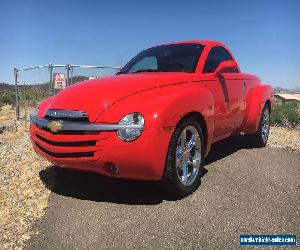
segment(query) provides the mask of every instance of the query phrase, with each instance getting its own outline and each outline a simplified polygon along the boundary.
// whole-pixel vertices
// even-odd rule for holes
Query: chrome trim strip
[[[115,131],[123,129],[128,129],[133,128],[140,129],[142,130],[144,128],[143,125],[124,125],[118,124],[98,123],[85,123],[62,121],[55,121],[60,123],[62,126],[60,130],[78,130],[99,131]],[[46,128],[48,128],[49,123],[54,122],[43,118],[40,118],[36,116],[31,116],[30,118],[30,122],[37,125]]]
[[[54,117],[74,118],[86,118],[88,117],[87,113],[86,113],[82,111],[64,110],[51,110],[51,109],[46,112],[46,114],[47,116]]]

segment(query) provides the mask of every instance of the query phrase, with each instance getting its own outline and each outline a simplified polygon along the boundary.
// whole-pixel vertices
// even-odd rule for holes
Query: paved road
[[[167,248],[186,249],[224,249],[239,248],[239,235],[248,233],[259,234],[276,234],[295,233],[300,222],[299,182],[300,178],[300,154],[274,149],[267,147],[263,149],[245,149],[242,137],[233,137],[215,145],[207,160],[206,173],[203,177],[201,186],[193,195],[181,200],[173,201],[164,196],[156,187],[156,183],[113,180],[93,174],[67,171],[58,171],[54,168],[50,168],[40,173],[41,178],[48,187],[53,191],[50,197],[50,206],[44,218],[36,224],[35,229],[41,233],[34,236],[27,245],[27,249],[140,249],[144,248],[155,249]],[[55,173],[55,186],[48,177]]]

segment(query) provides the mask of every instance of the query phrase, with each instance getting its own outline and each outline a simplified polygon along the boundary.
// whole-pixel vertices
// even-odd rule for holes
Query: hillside
[[[274,87],[275,94],[276,93],[292,93],[290,94],[296,93],[300,93],[300,86],[299,88],[295,88],[291,89],[280,87]]]
[[[38,83],[40,84],[35,84],[19,85],[19,93],[21,103],[26,97],[27,103],[27,104],[31,106],[35,106],[37,104],[36,103],[49,96],[49,83]],[[15,105],[15,85],[13,84],[4,83],[0,83],[0,106],[8,104],[9,105]],[[78,75],[80,76],[75,76],[70,79],[70,83],[72,82],[73,84],[77,82],[83,81],[88,79],[88,77]],[[54,90],[54,93],[58,92]]]
[[[15,85],[4,83],[0,83],[0,93],[11,91],[15,91]]]
[[[49,91],[49,83],[47,82],[48,83],[30,84],[26,84],[26,89],[31,90],[38,93],[44,93],[48,91]],[[15,90],[15,85],[13,84],[4,83],[0,83],[0,92],[1,94],[5,92],[14,92]],[[74,83],[90,79],[88,77],[79,75],[80,76],[75,76],[71,78],[70,78],[69,82],[74,84]],[[22,90],[24,86],[22,85],[21,85],[18,87]]]

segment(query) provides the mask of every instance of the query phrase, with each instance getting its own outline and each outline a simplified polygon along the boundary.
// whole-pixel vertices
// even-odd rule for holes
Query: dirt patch
[[[15,124],[16,114],[16,108],[10,105],[5,105],[0,107],[0,126]],[[20,117],[23,121],[24,120],[25,114],[26,112],[26,114],[27,120],[29,119],[29,114],[33,111],[34,107],[28,106],[26,107],[26,111],[25,113],[25,111],[24,106],[20,106]]]
[[[49,163],[37,156],[32,148],[28,134],[28,127],[23,125],[18,128],[17,132],[7,131],[0,135],[0,249],[18,249],[23,247],[25,242],[29,239],[31,235],[38,232],[31,231],[31,227],[34,222],[44,214],[50,192],[42,183],[39,177],[40,170],[49,166]]]
[[[289,129],[281,127],[271,127],[270,132],[270,136],[268,141],[268,145],[275,148],[282,148],[286,149],[290,151],[300,152],[300,129]]]
[[[15,119],[15,108],[10,105],[0,106],[0,125],[3,125],[13,123]]]

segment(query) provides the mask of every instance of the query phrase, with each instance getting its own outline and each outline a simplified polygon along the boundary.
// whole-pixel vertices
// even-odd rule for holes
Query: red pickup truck
[[[245,133],[250,142],[259,147],[265,146],[268,139],[270,114],[272,104],[273,92],[271,85],[261,84],[259,78],[250,74],[242,73],[231,52],[221,43],[213,41],[183,41],[156,46],[142,51],[125,65],[116,75],[78,83],[70,86],[40,103],[31,116],[30,133],[34,149],[41,155],[57,166],[76,170],[89,171],[120,178],[154,180],[160,180],[166,190],[178,197],[184,197],[196,190],[200,183],[202,164],[213,143],[236,133]]]

